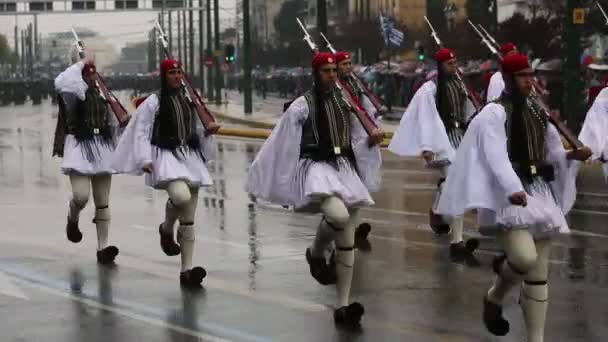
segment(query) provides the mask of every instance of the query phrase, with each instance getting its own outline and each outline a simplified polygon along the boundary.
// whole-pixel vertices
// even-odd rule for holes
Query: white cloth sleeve
[[[479,118],[484,120],[484,128],[480,131],[479,140],[479,146],[481,147],[483,155],[491,172],[507,198],[512,194],[516,192],[524,191],[523,185],[514,170],[509,159],[507,149],[507,141],[505,125],[503,120],[495,120],[495,116],[491,115],[487,115],[483,118]],[[505,110],[497,105],[493,105],[494,110]]]
[[[488,103],[494,101],[499,98],[503,91],[505,87],[504,81],[501,72],[496,72],[491,78],[489,84],[486,98]]]
[[[599,159],[603,153],[605,158],[608,158],[608,88],[605,88],[600,92],[586,116],[583,126],[579,135],[579,140],[589,147],[590,147],[593,153],[593,159]]]
[[[435,99],[436,87],[432,81],[428,81],[417,91],[403,116],[397,129],[388,147],[391,152],[401,156],[418,156],[425,151],[430,151],[435,153],[444,155],[447,159],[451,160],[455,152],[449,141],[445,128],[436,108]]]
[[[85,94],[88,86],[82,77],[82,69],[84,68],[84,64],[81,60],[68,68],[56,77],[54,84],[55,88],[58,93],[66,92],[70,93],[74,93],[80,100],[85,101]]]
[[[308,115],[308,105],[306,99],[302,96],[297,99],[290,105],[272,131],[270,135],[261,148],[249,169],[245,186],[246,191],[257,198],[277,204],[298,206],[304,197],[303,190],[296,181],[296,174],[300,157],[300,147],[303,124]]]
[[[159,105],[157,96],[153,94],[148,97],[138,108],[132,117],[120,138],[113,155],[112,168],[121,173],[125,173],[137,175],[143,174],[142,167],[146,164],[152,162],[152,156],[150,140],[152,135],[150,135],[155,115]]]

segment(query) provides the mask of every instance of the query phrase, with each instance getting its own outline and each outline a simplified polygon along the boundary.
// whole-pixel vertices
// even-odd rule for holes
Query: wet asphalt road
[[[0,212],[2,232],[0,243],[0,341],[367,341],[524,341],[522,319],[515,290],[507,302],[506,313],[512,324],[512,332],[505,338],[494,338],[486,332],[480,320],[481,298],[493,279],[489,265],[498,248],[489,238],[483,239],[476,266],[470,262],[450,263],[446,239],[432,236],[426,223],[435,176],[422,168],[418,160],[404,160],[385,153],[383,190],[375,196],[377,206],[363,211],[363,219],[372,224],[371,251],[357,251],[352,297],[366,307],[362,331],[349,331],[335,328],[332,318],[335,288],[319,286],[309,275],[303,252],[312,241],[319,216],[293,213],[277,206],[254,204],[242,190],[246,171],[260,145],[259,141],[221,138],[219,159],[212,171],[216,184],[201,192],[196,220],[197,236],[195,262],[209,271],[202,291],[181,290],[178,283],[179,257],[165,257],[158,245],[157,227],[163,216],[166,193],[146,188],[141,177],[114,176],[111,199],[112,223],[109,240],[122,250],[114,267],[98,266],[95,259],[96,237],[91,204],[81,213],[82,243],[68,243],[64,231],[69,190],[69,180],[59,172],[60,161],[50,157],[55,108],[48,101],[39,106],[0,107]],[[551,259],[550,299],[545,341],[608,341],[608,243],[607,216],[583,211],[576,213],[572,225],[577,233],[556,240]],[[474,221],[469,221],[467,232],[475,236]],[[600,182],[590,188],[602,189],[607,186]]]

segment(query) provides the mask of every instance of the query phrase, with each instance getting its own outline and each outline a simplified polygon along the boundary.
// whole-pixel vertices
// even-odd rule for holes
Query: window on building
[[[95,8],[95,1],[72,1],[72,10],[94,10]]]
[[[29,5],[29,10],[32,11],[52,11],[53,9],[53,3],[49,1],[50,2],[30,2]]]
[[[16,4],[15,2],[12,2],[8,3],[0,3],[0,12],[16,12]]]
[[[164,1],[165,5],[165,8],[178,8],[185,7],[184,2],[183,0],[166,0]],[[153,8],[162,8],[163,1],[161,0],[153,0],[152,3]]]
[[[138,7],[138,1],[136,0],[118,0],[120,1],[115,1],[115,9],[137,9]]]

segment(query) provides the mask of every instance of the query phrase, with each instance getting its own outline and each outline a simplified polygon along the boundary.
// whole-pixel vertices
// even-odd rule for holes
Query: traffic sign
[[[204,61],[204,65],[208,67],[210,67],[214,65],[214,58],[212,57],[206,57]]]

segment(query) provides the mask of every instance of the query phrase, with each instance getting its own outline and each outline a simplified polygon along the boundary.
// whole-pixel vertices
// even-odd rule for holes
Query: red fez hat
[[[512,74],[516,73],[525,69],[531,68],[527,56],[523,54],[519,53],[515,53],[504,57],[501,66],[503,73]]]
[[[351,54],[347,52],[342,51],[335,53],[335,58],[337,63],[339,63],[345,60],[350,59],[351,59]]]
[[[96,72],[96,68],[95,64],[91,63],[86,63],[88,64],[85,64],[82,70],[82,72],[83,76],[88,75],[95,74]]]
[[[500,53],[504,56],[513,51],[516,51],[517,49],[516,45],[514,43],[510,42],[503,44],[500,48]]]
[[[316,69],[317,68],[324,65],[329,64],[334,64],[336,63],[336,59],[333,53],[321,52],[317,54],[313,57],[312,63],[312,67]]]
[[[170,70],[177,69],[181,67],[181,62],[175,59],[166,59],[161,62],[160,67],[161,72],[164,73],[168,72]]]
[[[435,60],[440,63],[456,58],[455,53],[451,50],[446,48],[442,48],[437,52],[435,56]]]

